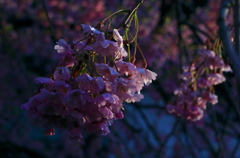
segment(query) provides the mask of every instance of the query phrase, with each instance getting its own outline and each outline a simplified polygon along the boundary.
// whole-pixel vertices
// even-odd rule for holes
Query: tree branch
[[[240,65],[239,58],[236,53],[234,49],[231,41],[229,35],[229,31],[226,25],[225,21],[227,10],[230,6],[232,2],[232,0],[222,0],[221,6],[220,6],[218,22],[219,28],[219,32],[220,38],[223,44],[225,50],[227,54],[230,59],[231,64],[233,68],[234,72],[236,76],[238,88],[237,87],[238,95],[239,97],[240,93]],[[238,115],[240,116],[240,111],[239,106],[240,108],[239,104],[236,108],[237,108]],[[240,101],[240,100],[238,100],[238,105]]]

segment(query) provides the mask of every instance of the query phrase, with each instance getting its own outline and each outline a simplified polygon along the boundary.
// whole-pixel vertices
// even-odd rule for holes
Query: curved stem
[[[115,15],[120,14],[126,12],[131,12],[128,10],[119,10],[111,14],[107,17],[102,20],[102,21],[97,24],[96,28],[99,29],[102,27],[102,26],[106,21],[114,16],[117,16]]]
[[[136,12],[138,8],[143,2],[143,0],[137,0],[135,5],[128,14],[125,18],[117,27],[117,29],[121,29],[119,28],[124,27],[131,18],[135,12]]]
[[[226,25],[225,21],[227,10],[230,6],[232,3],[232,1],[230,0],[222,0],[222,1],[219,12],[219,16],[218,21],[220,38],[222,42],[226,52],[230,59],[232,67],[233,67],[235,75],[236,75],[237,83],[237,87],[238,96],[240,95],[240,66],[239,57],[236,53],[233,47],[233,45],[230,39],[229,35],[229,31]],[[239,117],[240,117],[240,105],[236,106],[237,112]],[[238,104],[240,103],[240,97],[238,97]]]

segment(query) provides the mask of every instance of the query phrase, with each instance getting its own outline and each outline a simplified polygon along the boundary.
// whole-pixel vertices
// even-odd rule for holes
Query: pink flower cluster
[[[197,57],[193,60],[192,64],[188,67],[184,68],[184,72],[181,77],[183,81],[179,88],[174,91],[174,93],[176,96],[174,103],[167,105],[167,110],[171,113],[175,113],[179,116],[181,116],[189,120],[195,121],[200,120],[203,116],[204,112],[207,103],[216,104],[218,101],[218,97],[214,93],[214,85],[220,84],[226,80],[222,72],[230,72],[232,71],[229,65],[225,64],[223,60],[212,51],[208,50],[203,50],[199,52]]]
[[[128,55],[124,48],[122,37],[116,29],[113,30],[113,35],[110,40],[106,38],[104,33],[88,25],[82,24],[82,31],[86,40],[75,42],[70,46],[61,38],[55,47],[59,55],[59,62],[54,72],[50,78],[39,77],[35,79],[36,84],[40,84],[40,87],[34,96],[26,103],[21,107],[28,112],[28,116],[33,122],[42,127],[46,128],[45,135],[54,135],[54,128],[66,129],[69,133],[71,137],[81,140],[83,131],[97,134],[98,135],[106,135],[110,132],[108,126],[112,124],[113,120],[120,119],[124,117],[122,110],[123,102],[131,103],[132,102],[138,102],[144,97],[140,92],[144,85],[149,85],[152,81],[156,79],[157,74],[145,68],[138,68],[132,63],[123,61],[123,57]]]

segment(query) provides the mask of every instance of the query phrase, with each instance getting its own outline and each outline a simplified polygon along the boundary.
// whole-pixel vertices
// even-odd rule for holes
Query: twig
[[[46,2],[45,0],[42,0],[42,2],[46,16],[50,26],[49,28],[51,35],[52,40],[55,45],[56,40],[54,32],[53,24],[49,16]]]
[[[120,29],[121,27],[125,27],[125,26],[130,19],[131,19],[132,15],[136,12],[138,8],[143,2],[143,0],[136,0],[136,4],[135,5],[124,19],[116,28],[116,29]]]
[[[197,133],[199,133],[199,134],[206,143],[209,148],[210,151],[213,157],[218,157],[218,154],[215,150],[213,145],[208,138],[206,134],[207,133],[203,133],[205,132],[199,128],[195,126],[195,128],[194,128]]]
[[[162,107],[156,104],[143,105],[140,103],[133,103],[135,104],[130,104],[130,105],[138,108],[151,109],[157,110],[161,110],[165,111],[166,109],[166,107]]]
[[[183,124],[182,122],[183,129],[182,130],[185,135],[185,136],[187,147],[190,151],[189,151],[192,157],[197,157],[196,152],[195,154],[194,149],[198,148],[197,147],[197,144],[194,144],[194,145],[189,141],[194,139],[191,137],[190,139],[189,136],[190,138],[189,131],[188,129],[187,131],[186,122],[184,122]]]
[[[240,145],[240,139],[239,136],[236,144],[231,155],[231,158],[234,158],[236,153],[237,152]]]
[[[212,127],[216,135],[216,139],[218,143],[218,147],[219,157],[224,157],[224,149],[221,137],[220,138],[220,133],[218,129],[217,124],[218,121],[216,117],[216,113],[215,108],[214,110],[212,106],[212,119],[213,123]]]
[[[185,59],[187,59],[187,61],[191,61],[190,60],[186,46],[186,44],[184,40],[183,40],[181,28],[182,22],[182,17],[181,13],[183,12],[181,6],[181,2],[178,0],[176,2],[176,10],[177,24],[176,28],[177,30],[178,40],[177,44],[179,49],[179,68],[178,66],[179,72],[182,72],[182,67],[184,63]]]
[[[148,128],[152,133],[156,141],[157,140],[158,142],[162,142],[161,141],[159,137],[159,134],[157,133],[155,129],[151,124],[146,116],[142,110],[143,109],[139,109],[138,111],[145,122],[147,127],[148,127]]]
[[[43,158],[47,158],[47,156],[42,153],[39,152],[24,146],[19,146],[21,145],[14,144],[11,142],[0,142],[0,148],[1,154],[4,158],[6,156],[7,158],[9,155],[7,154],[11,153],[10,155],[12,156],[9,157],[15,157],[15,156],[17,157],[21,155],[23,152],[24,157],[28,157]],[[8,156],[7,156],[5,155],[8,155]]]
[[[160,152],[162,155],[163,149],[166,145],[169,140],[176,132],[178,125],[181,121],[181,118],[176,118],[176,120],[171,131],[165,138],[162,142],[160,146]]]

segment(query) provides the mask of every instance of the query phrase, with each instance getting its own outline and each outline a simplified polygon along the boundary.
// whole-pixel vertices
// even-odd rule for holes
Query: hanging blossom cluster
[[[203,116],[204,112],[207,103],[211,103],[213,105],[218,102],[218,97],[214,93],[214,85],[218,85],[226,80],[222,72],[230,72],[232,71],[229,65],[228,65],[218,56],[213,51],[204,49],[200,51],[198,55],[193,61],[190,66],[184,68],[184,72],[181,78],[183,81],[178,89],[175,90],[174,93],[176,96],[174,103],[167,105],[167,109],[169,113],[174,113],[179,116],[180,116],[189,120],[195,121],[200,120]]]
[[[82,24],[82,32],[85,36],[86,40],[75,42],[71,45],[67,44],[63,39],[60,39],[55,47],[58,52],[59,58],[58,64],[53,74],[49,78],[39,77],[35,79],[36,84],[40,84],[40,87],[34,96],[28,102],[21,106],[24,110],[28,111],[28,115],[31,120],[38,125],[45,128],[45,135],[55,135],[55,128],[66,129],[69,133],[70,137],[81,140],[83,131],[97,134],[98,135],[106,135],[110,132],[108,126],[112,124],[113,120],[122,119],[124,116],[122,111],[123,107],[123,102],[131,103],[140,101],[144,97],[140,92],[144,85],[149,85],[152,81],[156,79],[157,74],[145,68],[137,68],[133,63],[124,61],[123,58],[129,55],[125,50],[123,43],[123,38],[116,29],[113,30],[111,39],[106,39],[104,33],[88,25]]]

